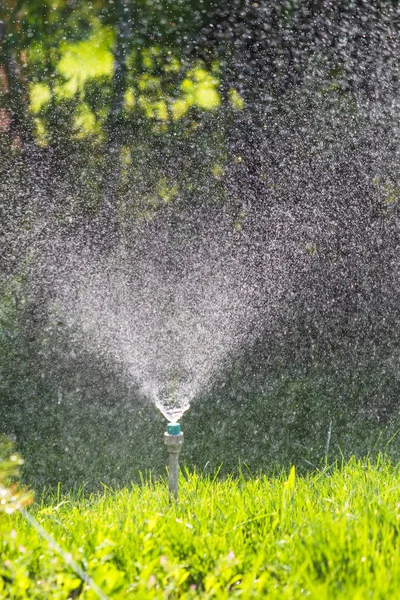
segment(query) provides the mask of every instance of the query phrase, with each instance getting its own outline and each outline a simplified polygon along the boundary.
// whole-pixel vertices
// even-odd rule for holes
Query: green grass
[[[352,460],[345,465],[329,467],[300,478],[293,471],[273,478],[264,477],[215,479],[194,473],[181,475],[179,502],[170,504],[164,482],[145,482],[140,486],[114,491],[105,488],[102,494],[85,496],[84,491],[64,496],[60,494],[32,505],[28,510],[63,548],[97,584],[109,598],[132,598],[145,600],[155,598],[244,598],[293,599],[297,598],[334,599],[398,598],[400,594],[400,557],[398,537],[400,528],[400,467],[381,457],[376,462]],[[74,572],[57,552],[19,513],[0,516],[0,599],[40,599],[97,598],[95,594]]]

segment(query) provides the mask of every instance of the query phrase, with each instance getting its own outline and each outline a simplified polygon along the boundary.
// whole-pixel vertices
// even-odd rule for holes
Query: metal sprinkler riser
[[[180,430],[180,425],[177,423],[170,423],[167,427],[167,431],[164,435],[164,442],[167,447],[169,458],[168,472],[169,474],[169,488],[170,496],[177,499],[178,493],[178,478],[179,456],[183,442],[183,434]]]

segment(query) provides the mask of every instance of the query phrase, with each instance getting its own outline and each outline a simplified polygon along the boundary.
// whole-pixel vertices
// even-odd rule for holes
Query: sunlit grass
[[[213,479],[195,473],[181,477],[179,503],[170,505],[164,482],[146,482],[142,485],[116,491],[105,489],[101,494],[85,496],[84,491],[74,495],[56,495],[30,508],[38,521],[96,582],[109,598],[314,598],[319,600],[337,598],[397,598],[400,590],[400,555],[398,551],[398,535],[400,527],[400,468],[383,459],[372,463],[353,460],[341,467],[329,467],[302,478],[296,477],[294,470],[271,479],[266,477]],[[38,598],[96,597],[63,560],[21,515],[2,516],[0,598]]]

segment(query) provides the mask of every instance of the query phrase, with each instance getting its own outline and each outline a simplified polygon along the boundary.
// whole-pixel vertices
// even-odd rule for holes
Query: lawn
[[[211,478],[198,473],[181,473],[179,502],[169,503],[165,482],[149,480],[128,489],[113,490],[106,488],[100,493],[89,495],[82,491],[72,494],[58,493],[36,501],[26,509],[57,544],[52,544],[38,533],[33,524],[19,513],[0,515],[0,599],[9,599],[126,598],[146,599],[244,598],[293,599],[298,598],[333,599],[400,598],[400,555],[398,541],[400,526],[400,467],[381,456],[374,462],[353,459],[342,465],[331,465],[306,476],[297,477],[294,470],[272,477]],[[89,584],[74,572],[71,563],[83,570]],[[99,588],[91,589],[89,576]]]

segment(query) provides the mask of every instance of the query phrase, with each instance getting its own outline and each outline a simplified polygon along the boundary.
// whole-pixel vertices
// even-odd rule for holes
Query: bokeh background
[[[75,317],[60,310],[60,291],[73,298],[76,275],[89,277],[87,264],[99,273],[139,271],[149,260],[174,283],[174,276],[195,292],[200,288],[204,264],[247,291],[240,308],[236,296],[230,307],[238,343],[227,342],[227,351],[181,421],[186,438],[182,459],[188,466],[211,472],[222,464],[222,473],[245,468],[270,472],[293,463],[303,471],[344,456],[386,452],[398,457],[400,373],[399,366],[399,115],[399,10],[398,1],[236,0],[228,2],[205,0],[54,0],[4,1],[0,10],[0,431],[14,438],[25,460],[24,478],[33,486],[122,485],[138,477],[138,470],[164,474],[165,452],[162,442],[165,421],[130,370],[104,347],[85,344]],[[199,257],[201,278],[189,276],[184,267],[187,255]],[[201,316],[205,326],[223,321],[211,308]],[[209,335],[210,354],[216,339]]]

